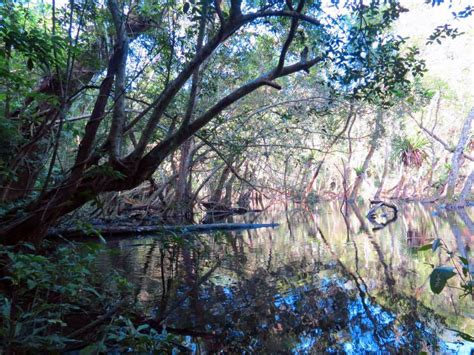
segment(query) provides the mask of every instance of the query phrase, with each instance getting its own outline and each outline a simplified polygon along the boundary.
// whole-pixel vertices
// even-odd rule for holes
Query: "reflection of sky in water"
[[[389,312],[383,310],[379,305],[373,304],[366,298],[364,299],[359,298],[353,301],[348,304],[350,318],[348,330],[350,334],[349,341],[343,344],[344,352],[348,354],[357,354],[369,352],[380,353],[386,349],[384,345],[389,344],[398,348],[402,348],[414,340],[409,336],[396,336],[396,333],[406,333],[410,335],[410,330],[406,330],[402,325],[398,327],[394,324],[396,320],[396,316]],[[290,351],[294,354],[309,353],[324,331],[317,328],[299,336],[299,343]],[[447,341],[442,341],[438,344],[440,353],[472,354],[471,350],[474,350],[473,344],[466,341],[462,342],[458,341],[451,342]],[[284,306],[293,310],[297,309],[296,303],[301,300],[298,294],[290,292],[288,295],[276,295],[274,304],[278,308]],[[419,331],[426,334],[426,341],[437,334],[431,334],[431,329],[426,327],[420,322],[414,322]],[[279,320],[280,316],[276,315],[276,320]],[[328,347],[327,352],[333,352]],[[367,316],[370,312],[372,319]],[[399,328],[394,332],[395,327]]]
[[[474,349],[474,345],[472,343],[468,342],[459,342],[455,341],[457,342],[446,342],[445,344],[445,348],[447,353],[468,354],[473,354]]]
[[[196,267],[198,276],[207,271],[215,256],[222,257],[222,263],[208,280],[200,285],[197,300],[187,299],[171,318],[170,323],[178,328],[191,326],[217,333],[223,346],[244,344],[242,349],[252,352],[266,351],[266,345],[289,346],[282,352],[310,353],[326,344],[322,349],[327,352],[362,353],[366,352],[387,353],[389,349],[398,352],[431,350],[420,346],[421,342],[438,342],[440,353],[470,353],[472,344],[460,340],[456,334],[447,332],[436,317],[447,317],[447,326],[474,335],[472,316],[474,309],[470,300],[458,298],[456,290],[446,289],[439,295],[432,295],[427,282],[432,264],[447,263],[444,254],[431,252],[415,253],[414,249],[441,237],[451,250],[464,249],[471,241],[468,227],[456,216],[458,236],[453,234],[455,230],[441,214],[415,205],[403,206],[399,220],[383,230],[372,233],[367,221],[352,213],[349,219],[350,233],[347,237],[344,221],[338,210],[321,204],[312,217],[306,213],[292,212],[288,219],[282,214],[260,215],[258,222],[278,221],[282,224],[276,229],[264,229],[223,235],[217,244],[214,237],[203,237],[209,244],[209,251],[203,252],[206,265],[200,264],[199,253],[188,259],[197,265],[185,269],[183,259],[173,260],[173,284],[168,305],[183,297],[189,289],[187,271]],[[167,260],[169,255],[160,255],[160,245],[150,238],[150,244],[132,249],[122,240],[123,255],[114,255],[110,262],[124,268],[131,279],[140,285],[142,294],[151,295],[147,301],[152,308],[157,307],[162,291],[160,260]],[[406,301],[414,300],[417,305],[409,310],[392,306],[391,291]],[[202,339],[185,337],[187,347],[197,354],[202,350]],[[308,315],[311,321],[327,317],[330,323],[302,325],[297,320]],[[322,240],[315,229],[315,222],[325,233],[328,241]],[[393,289],[387,290],[387,280],[393,278]],[[267,313],[259,313],[259,301]],[[362,281],[355,287],[353,276]],[[361,206],[360,216],[366,213]],[[200,304],[199,309],[194,309],[196,302]],[[474,209],[468,212],[472,217]]]
[[[394,324],[396,317],[392,313],[385,311],[378,305],[374,305],[366,298],[358,298],[348,304],[349,314],[349,319],[348,336],[341,335],[341,338],[348,339],[343,345],[344,351],[349,354],[358,354],[366,352],[380,352],[386,349],[384,345],[389,343],[398,348],[408,344],[410,340],[404,336],[396,337],[395,332],[392,330],[397,326]],[[318,339],[323,333],[322,329],[315,328],[308,333],[302,334],[299,338],[299,343],[290,351],[295,354],[299,354],[307,352],[317,343]],[[284,306],[294,311],[298,310],[296,304],[301,300],[298,293],[291,292],[285,295],[276,295],[274,303],[277,308]],[[447,350],[456,349],[453,344],[448,344],[440,343],[441,349]],[[420,322],[417,322],[420,331],[430,333]],[[280,316],[276,315],[276,320],[279,320]],[[372,318],[373,319],[369,319],[368,312]],[[330,348],[326,351],[331,352]]]

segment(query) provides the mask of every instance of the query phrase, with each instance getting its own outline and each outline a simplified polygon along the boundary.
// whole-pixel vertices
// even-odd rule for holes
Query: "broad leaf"
[[[456,275],[456,274],[453,267],[444,266],[440,266],[436,268],[435,268],[431,274],[430,277],[430,287],[433,293],[438,294],[442,291],[446,284],[447,280]]]
[[[433,243],[430,243],[419,247],[417,250],[420,251],[425,251],[431,249],[432,249],[433,245]]]

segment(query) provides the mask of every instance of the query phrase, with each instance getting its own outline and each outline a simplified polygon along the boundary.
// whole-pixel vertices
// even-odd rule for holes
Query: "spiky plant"
[[[420,168],[428,154],[427,155],[426,149],[429,142],[424,137],[416,136],[396,137],[393,142],[393,152],[394,156],[399,158],[404,165],[404,166],[409,167]]]

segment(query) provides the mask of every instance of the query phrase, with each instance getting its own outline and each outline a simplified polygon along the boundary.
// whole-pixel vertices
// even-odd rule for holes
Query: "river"
[[[460,213],[442,210],[432,205],[398,204],[399,212],[396,220],[379,229],[365,218],[369,206],[357,205],[340,210],[340,203],[322,203],[310,208],[298,206],[276,206],[262,213],[234,217],[233,222],[260,223],[279,223],[279,227],[230,232],[216,232],[209,234],[171,235],[130,237],[110,242],[110,251],[101,257],[100,264],[105,269],[119,269],[136,286],[135,295],[149,315],[158,319],[174,334],[178,334],[182,344],[195,353],[319,353],[408,352],[471,353],[474,344],[466,340],[474,333],[474,303],[471,295],[464,296],[460,284],[469,284],[469,265],[462,271],[463,265],[471,261],[472,252],[474,208],[464,210]],[[434,266],[455,266],[456,275],[450,278],[440,294],[433,293],[430,287],[430,275]],[[418,249],[435,241],[439,247]],[[380,218],[391,219],[382,213]]]

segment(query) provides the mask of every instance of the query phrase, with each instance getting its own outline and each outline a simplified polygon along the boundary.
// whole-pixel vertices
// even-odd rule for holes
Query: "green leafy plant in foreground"
[[[133,320],[142,318],[135,316],[140,313],[139,305],[132,301],[133,287],[126,279],[117,272],[102,273],[97,270],[98,256],[106,250],[100,244],[77,244],[55,247],[53,252],[40,252],[29,243],[13,247],[0,246],[0,261],[2,273],[0,283],[0,353],[43,351],[50,352],[78,349],[82,349],[86,352],[129,351],[153,351],[170,348],[172,336],[163,331],[152,329],[146,324],[135,324]]]
[[[473,288],[474,284],[473,277],[474,272],[469,269],[469,262],[467,258],[456,254],[448,249],[447,245],[439,238],[430,243],[422,246],[418,248],[418,251],[425,251],[430,250],[434,252],[439,248],[445,252],[448,256],[448,260],[452,265],[440,265],[436,267],[432,264],[433,270],[430,275],[430,288],[433,293],[440,294],[447,284],[448,280],[456,276],[457,276],[460,282],[460,286],[463,291],[463,295],[461,296],[473,295]]]

